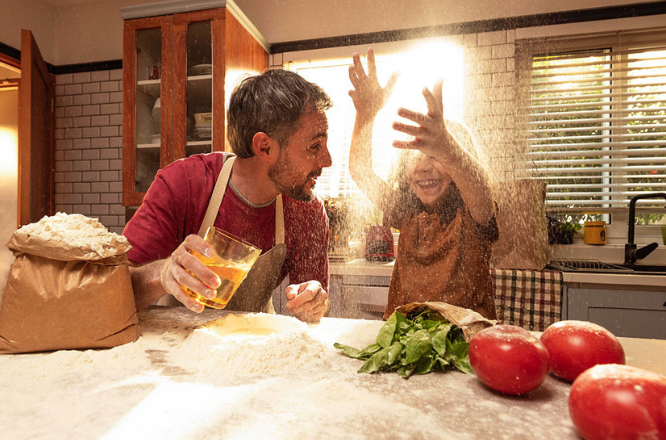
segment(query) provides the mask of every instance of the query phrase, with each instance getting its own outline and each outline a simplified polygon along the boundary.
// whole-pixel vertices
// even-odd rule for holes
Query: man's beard
[[[306,185],[311,178],[321,176],[321,169],[309,173],[304,183],[300,185],[286,182],[297,180],[298,176],[294,172],[294,168],[286,158],[282,151],[280,151],[277,162],[268,169],[268,176],[280,192],[296,200],[307,202],[311,202],[315,197],[313,190],[306,190]]]

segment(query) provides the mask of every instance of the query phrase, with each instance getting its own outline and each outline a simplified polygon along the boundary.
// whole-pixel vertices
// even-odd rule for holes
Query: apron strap
[[[283,244],[285,235],[284,222],[283,202],[281,193],[276,198],[276,208],[275,228],[276,232],[275,243],[276,245]]]
[[[210,200],[207,209],[204,219],[198,232],[198,235],[203,238],[209,226],[213,225],[220,208],[231,172],[232,166],[236,156],[232,155],[226,159],[220,172]]]
[[[219,175],[211,196],[204,219],[198,232],[198,235],[203,238],[209,226],[213,225],[218,213],[227,187],[231,172],[236,156],[232,154],[225,161]],[[283,244],[285,235],[282,193],[276,197],[275,216],[275,245]]]

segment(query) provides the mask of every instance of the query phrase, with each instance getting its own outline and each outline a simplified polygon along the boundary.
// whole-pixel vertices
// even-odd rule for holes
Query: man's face
[[[290,138],[286,145],[280,146],[280,151],[277,162],[269,168],[268,175],[280,192],[294,199],[308,202],[314,199],[313,189],[316,183],[316,179],[321,173],[323,168],[331,166],[332,162],[327,146],[327,119],[324,113],[313,111],[301,116],[297,124],[298,129]]]

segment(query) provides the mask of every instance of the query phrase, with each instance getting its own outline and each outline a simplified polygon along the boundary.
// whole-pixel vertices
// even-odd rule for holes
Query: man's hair
[[[252,148],[253,137],[258,132],[263,132],[276,139],[282,148],[298,128],[296,123],[302,115],[313,111],[322,112],[332,106],[331,99],[320,87],[307,81],[296,73],[284,70],[269,70],[259,75],[247,77],[236,87],[231,96],[227,118],[227,136],[233,151],[239,158],[248,158],[254,155]]]

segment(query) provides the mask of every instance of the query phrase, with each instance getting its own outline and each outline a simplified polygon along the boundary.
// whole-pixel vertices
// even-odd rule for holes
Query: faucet
[[[625,265],[630,264],[635,264],[637,260],[645,258],[658,247],[658,243],[654,242],[641,248],[637,248],[637,246],[634,242],[635,216],[635,209],[637,200],[641,199],[658,198],[664,198],[666,201],[666,193],[661,192],[657,193],[650,193],[638,195],[633,197],[630,202],[628,225],[628,242],[625,246]]]

